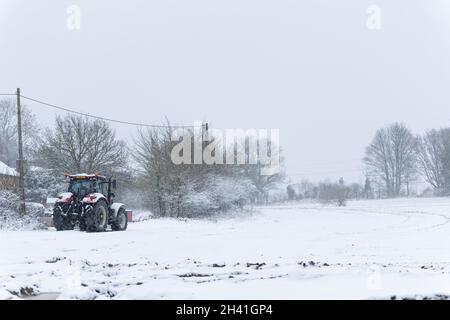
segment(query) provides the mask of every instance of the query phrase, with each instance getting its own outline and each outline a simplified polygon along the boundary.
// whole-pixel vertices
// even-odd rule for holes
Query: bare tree
[[[364,187],[364,196],[366,199],[370,199],[373,198],[373,190],[370,178],[367,175],[365,180]]]
[[[379,179],[384,183],[386,190],[386,196],[391,197],[400,196],[403,186],[409,184],[412,180],[417,169],[417,140],[413,135],[410,130],[402,124],[395,123],[387,127],[378,130],[375,135],[374,139],[366,149],[366,154],[363,160],[369,173],[373,176]]]
[[[334,203],[339,206],[346,206],[346,201],[349,195],[349,189],[345,186],[343,178],[341,178],[338,183],[333,183],[328,181],[320,182],[318,188],[319,188],[318,197],[318,201],[325,203]]]
[[[303,196],[303,198],[308,199],[316,198],[317,196],[317,185],[307,179],[302,179],[299,186],[299,191]]]
[[[360,199],[364,197],[365,192],[364,188],[361,184],[357,183],[351,183],[348,188],[348,193],[349,191],[348,197],[352,199]]]
[[[14,167],[16,166],[17,152],[17,113],[15,100],[10,99],[0,100],[0,160],[9,166]],[[22,116],[23,138],[25,158],[30,159],[39,141],[40,131],[34,115],[26,106],[22,106]]]
[[[173,145],[170,138],[171,133],[166,130],[149,130],[140,130],[135,141],[135,148],[133,154],[135,160],[138,164],[142,172],[146,192],[149,196],[148,203],[149,207],[154,210],[156,215],[164,216],[168,215],[166,206],[167,192],[175,191],[170,186],[175,186],[173,174],[168,174],[174,171],[176,167],[170,168],[172,164],[170,157],[170,150]]]
[[[40,164],[44,167],[51,168],[60,172],[87,172],[85,173],[99,172],[103,174],[109,174],[120,171],[126,167],[127,154],[127,150],[124,142],[116,138],[115,132],[106,122],[98,120],[91,120],[85,117],[74,115],[68,115],[64,117],[57,117],[55,123],[53,130],[47,130],[43,140],[37,152],[37,156]]]
[[[278,158],[278,166],[272,173],[271,170],[266,170],[271,164],[265,164],[258,160],[254,164],[249,163],[242,165],[238,165],[234,167],[236,174],[241,175],[250,180],[256,189],[254,201],[261,204],[267,204],[269,200],[269,192],[277,187],[286,178],[284,170],[284,160],[281,148],[274,142],[269,139],[262,139],[257,141],[255,150],[250,149],[250,142],[248,137],[245,141],[245,147],[242,149],[246,150],[247,158],[251,158],[258,159],[261,148],[267,147],[267,156],[270,158]]]
[[[201,163],[193,164],[193,153],[185,155],[188,163],[181,163],[175,164],[171,156],[175,146],[179,145],[179,141],[172,141],[172,129],[169,123],[167,128],[146,130],[140,130],[135,142],[134,158],[142,171],[145,182],[149,205],[155,214],[160,216],[181,217],[187,217],[212,214],[229,210],[233,208],[241,208],[250,201],[251,197],[258,194],[254,182],[246,170],[251,170],[245,165],[223,165]],[[200,146],[203,151],[214,142],[214,138],[205,141],[186,128],[187,132],[184,138],[190,146],[190,150],[194,150],[194,145]],[[252,167],[253,172],[259,168]],[[183,149],[183,155],[187,150]]]
[[[427,132],[425,134],[420,140],[419,155],[419,159],[421,170],[426,180],[434,189],[436,193],[442,195],[450,193],[450,128],[446,128],[444,129],[436,130],[434,129]]]
[[[292,185],[288,185],[286,189],[288,197],[288,200],[295,200],[299,197],[296,193],[296,191],[294,187]]]

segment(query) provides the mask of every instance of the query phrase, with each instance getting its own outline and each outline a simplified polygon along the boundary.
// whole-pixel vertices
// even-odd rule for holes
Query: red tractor
[[[116,181],[97,174],[83,174],[71,175],[65,174],[69,181],[69,185],[68,192],[60,194],[55,204],[53,212],[53,220],[55,228],[59,231],[69,230],[73,230],[78,223],[80,231],[97,232],[104,232],[110,224],[112,231],[121,231],[126,230],[128,222],[127,212],[124,204],[114,202],[115,194],[111,191],[116,189]]]

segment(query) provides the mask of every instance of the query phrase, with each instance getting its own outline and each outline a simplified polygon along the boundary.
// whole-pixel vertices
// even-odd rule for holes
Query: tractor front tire
[[[56,206],[53,210],[53,222],[55,227],[57,231],[61,231],[72,230],[74,229],[74,226],[67,216],[64,216],[62,210],[60,206]]]
[[[107,204],[103,201],[98,201],[95,205],[90,211],[86,213],[85,221],[86,223],[86,230],[89,232],[102,232],[106,231],[107,226],[108,222],[108,208]]]
[[[115,219],[112,221],[111,226],[113,231],[125,231],[127,228],[128,221],[128,217],[126,212],[124,208],[120,208]]]

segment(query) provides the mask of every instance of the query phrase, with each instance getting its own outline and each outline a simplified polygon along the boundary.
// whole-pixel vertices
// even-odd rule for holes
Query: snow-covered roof
[[[4,163],[0,161],[0,175],[17,176],[18,176],[18,174],[16,170],[12,168],[11,168]]]
[[[106,180],[106,177],[98,174],[89,174],[83,173],[81,174],[73,174],[75,175],[68,174],[64,174],[68,177],[72,179],[88,179],[97,178]]]

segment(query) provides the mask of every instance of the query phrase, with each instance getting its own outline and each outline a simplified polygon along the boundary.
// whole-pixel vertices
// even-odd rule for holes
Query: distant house
[[[18,189],[17,188],[19,184],[19,176],[16,170],[12,168],[11,168],[2,162],[0,160],[0,190],[9,190],[14,191],[12,190]]]

